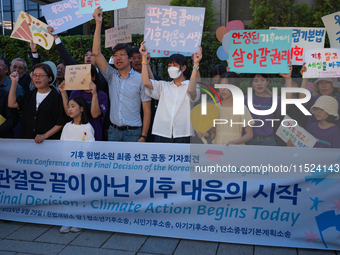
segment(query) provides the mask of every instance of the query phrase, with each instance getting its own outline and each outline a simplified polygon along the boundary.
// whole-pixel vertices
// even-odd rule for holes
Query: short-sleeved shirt
[[[225,124],[216,124],[216,137],[214,143],[217,144],[226,144],[231,141],[238,139],[242,137],[242,132],[245,127],[250,125],[254,125],[251,114],[246,106],[244,106],[244,115],[233,115],[233,107],[223,107],[219,102],[217,105],[219,109],[220,113],[218,118],[229,121]]]
[[[118,126],[131,126],[138,127],[142,126],[141,115],[140,117],[141,102],[144,102],[152,100],[145,94],[145,87],[142,82],[142,78],[140,74],[132,69],[129,73],[125,79],[120,75],[118,71],[109,65],[108,64],[106,70],[103,74],[108,83],[109,90],[110,106],[110,122]]]
[[[185,137],[194,135],[194,131],[191,124],[190,119],[191,107],[193,102],[198,100],[200,96],[200,91],[198,87],[196,89],[196,96],[195,100],[191,101],[191,98],[187,91],[189,84],[189,80],[183,81],[180,86],[175,85],[173,81],[172,82],[151,80],[153,86],[153,90],[146,88],[145,91],[151,97],[159,101],[152,129],[152,134],[168,138],[174,138]]]
[[[310,111],[312,106],[314,105],[316,101],[319,97],[313,96],[312,96],[310,100],[306,103],[306,108],[309,112]],[[308,117],[306,129],[308,129],[310,125],[316,122],[317,123],[319,122],[316,119],[314,114]],[[340,97],[335,97],[335,98],[338,102],[338,115],[340,116]],[[340,118],[335,122],[335,123],[338,128],[340,129]]]
[[[102,134],[103,122],[105,115],[107,111],[108,103],[108,99],[106,94],[102,91],[98,91],[97,94],[99,106],[102,113],[99,117],[95,118],[94,119],[90,113],[90,119],[89,121],[93,128],[95,132],[94,134],[96,142],[97,141],[102,141]],[[84,97],[86,100],[88,104],[89,110],[89,112],[91,112],[92,98],[92,93],[88,93],[82,90],[73,90],[70,96],[70,99],[76,96]]]
[[[90,123],[85,124],[77,125],[71,122],[68,122],[64,127],[61,135],[60,140],[80,141],[95,141],[94,132],[94,130]]]
[[[338,127],[336,125],[326,129],[321,129],[318,124],[318,122],[315,122],[310,125],[307,129],[307,131],[313,135],[318,140],[316,144],[315,143],[314,148],[340,148],[340,131]]]
[[[262,120],[263,122],[263,127],[261,121],[255,121],[254,127],[253,130],[253,134],[256,135],[266,136],[273,135],[274,131],[274,127],[273,126],[272,121],[266,121],[269,119],[278,119],[280,115],[281,109],[281,97],[278,97],[277,106],[276,110],[272,114],[266,115],[258,115],[251,112],[251,115],[253,119],[258,120]],[[252,97],[253,101],[253,107],[257,110],[269,110],[272,106],[273,102],[272,97],[260,97],[255,94],[254,93]],[[249,109],[247,97],[247,95],[245,98],[246,105]],[[261,126],[262,127],[257,127],[257,126]]]

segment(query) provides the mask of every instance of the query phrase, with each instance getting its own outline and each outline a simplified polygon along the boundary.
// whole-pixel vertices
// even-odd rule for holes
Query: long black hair
[[[95,77],[95,80],[93,81],[96,85],[96,89],[98,91],[96,92],[101,91],[103,90],[101,81],[100,80],[99,75],[97,71],[97,70],[93,64],[91,64],[91,78],[94,77]]]
[[[86,100],[84,97],[77,96],[72,98],[67,102],[70,102],[72,100],[78,104],[78,106],[83,108],[83,111],[81,115],[81,119],[80,124],[87,124],[89,121],[90,112],[87,101]],[[73,124],[73,119],[72,122]]]

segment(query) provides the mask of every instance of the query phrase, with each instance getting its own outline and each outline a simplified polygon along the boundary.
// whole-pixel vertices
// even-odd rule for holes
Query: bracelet
[[[39,53],[37,51],[35,52],[32,51],[31,53],[34,54]]]
[[[193,66],[193,69],[199,70],[199,66]]]
[[[143,64],[148,65],[148,63],[146,62],[140,62]]]
[[[140,135],[140,137],[144,138],[146,141],[148,137],[143,135]]]

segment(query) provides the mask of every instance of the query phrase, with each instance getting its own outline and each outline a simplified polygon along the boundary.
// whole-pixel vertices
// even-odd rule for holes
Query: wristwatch
[[[146,141],[148,137],[143,135],[140,135],[140,137],[144,138]]]

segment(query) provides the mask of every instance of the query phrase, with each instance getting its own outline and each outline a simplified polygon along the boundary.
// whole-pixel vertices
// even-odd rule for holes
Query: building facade
[[[111,20],[112,18],[111,26],[119,26],[131,23],[132,33],[135,34],[144,34],[144,25],[145,5],[149,4],[156,5],[169,5],[171,0],[129,0],[127,8],[116,10],[111,12]],[[1,9],[0,25],[1,35],[10,35],[20,11],[24,11],[37,18],[41,18],[43,14],[38,3],[50,2],[59,0],[0,0],[0,11]],[[213,5],[215,13],[215,17],[216,23],[215,28],[226,25],[229,20],[242,20],[246,27],[252,23],[252,11],[250,8],[250,0],[213,0]],[[87,23],[67,34],[90,34],[89,24]],[[311,4],[313,0],[297,0],[298,3],[306,3]]]

